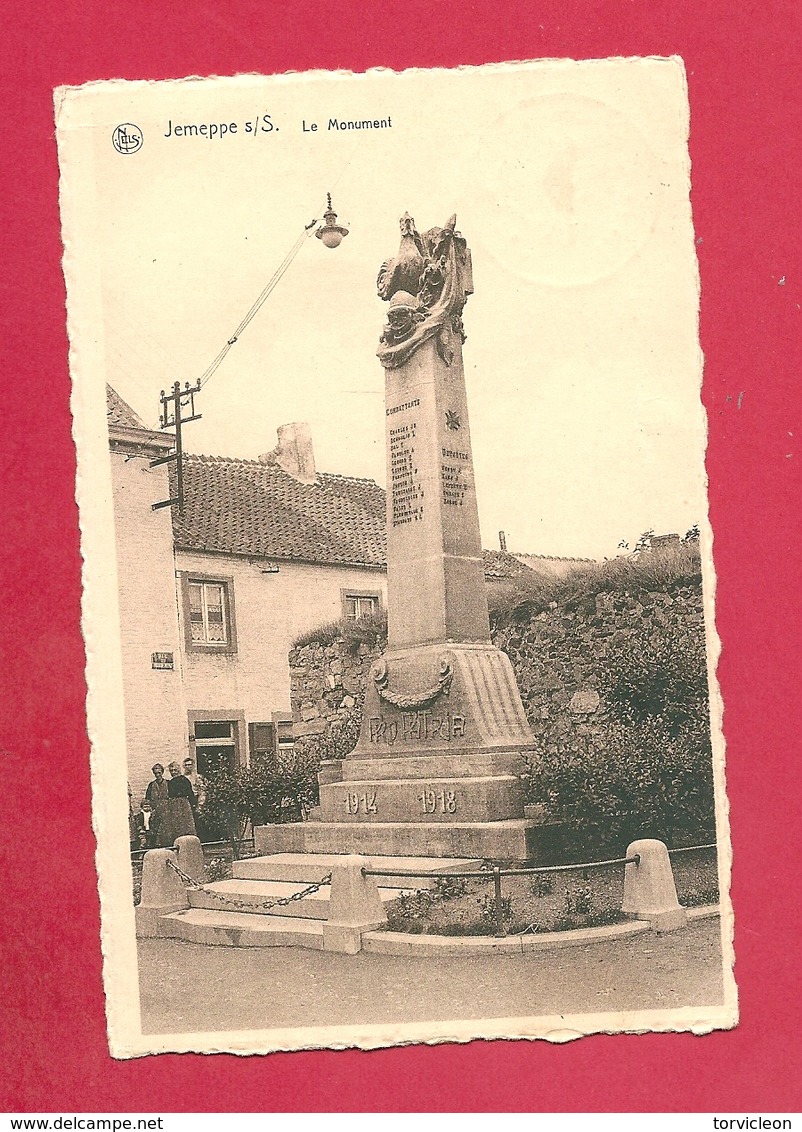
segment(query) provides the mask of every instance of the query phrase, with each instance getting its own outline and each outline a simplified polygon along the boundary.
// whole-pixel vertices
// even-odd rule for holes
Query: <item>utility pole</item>
[[[194,398],[201,389],[200,379],[191,387],[187,381],[183,390],[177,380],[173,385],[172,392],[167,395],[163,389],[160,395],[160,425],[161,429],[175,428],[175,444],[173,452],[163,457],[150,461],[150,468],[176,461],[176,496],[152,505],[152,511],[177,504],[180,515],[184,512],[182,425],[202,418],[195,410]],[[182,412],[184,408],[189,408],[189,416],[183,416]]]

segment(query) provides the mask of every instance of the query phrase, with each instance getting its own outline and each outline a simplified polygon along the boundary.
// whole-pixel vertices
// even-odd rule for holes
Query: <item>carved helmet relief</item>
[[[473,291],[469,251],[465,239],[456,230],[456,215],[451,216],[442,228],[435,227],[420,235],[411,216],[407,213],[400,219],[401,243],[397,254],[383,263],[377,279],[378,296],[391,304],[380,339],[378,355],[385,368],[394,368],[404,364],[423,343],[436,336],[439,355],[449,366],[453,360],[452,332],[456,331],[464,342],[461,314],[468,296]]]

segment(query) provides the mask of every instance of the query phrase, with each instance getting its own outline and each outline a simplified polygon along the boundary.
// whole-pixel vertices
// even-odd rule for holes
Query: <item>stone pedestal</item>
[[[364,857],[352,855],[343,857],[342,863],[332,868],[331,892],[327,919],[323,926],[323,949],[354,955],[361,950],[364,932],[384,927],[387,921],[375,878],[363,875],[363,870],[370,868],[370,861]]]
[[[643,839],[632,843],[627,847],[626,858],[637,858],[637,862],[628,863],[625,868],[624,891],[621,911],[630,918],[649,920],[653,929],[658,932],[668,932],[683,927],[687,921],[687,911],[679,904],[669,856],[665,844],[655,839]]]
[[[164,934],[160,921],[167,914],[187,908],[189,901],[186,888],[176,872],[170,867],[170,863],[175,861],[176,854],[172,849],[161,848],[147,851],[143,859],[143,865],[140,904],[135,908],[136,933],[139,938],[156,937]]]
[[[197,836],[182,836],[176,839],[175,846],[177,858],[176,865],[186,874],[198,883],[203,883],[205,879],[205,863],[203,851],[200,840]]]
[[[255,848],[260,856],[291,853],[331,854],[351,853],[398,858],[421,857],[466,858],[521,862],[539,858],[541,845],[548,842],[549,828],[527,818],[482,822],[379,822],[373,823],[313,821],[280,825],[258,826],[255,831]]]
[[[524,768],[522,755],[532,741],[509,659],[487,642],[409,646],[388,652],[371,669],[365,702],[362,732],[357,746],[341,764],[342,780],[320,784],[321,821],[379,825],[391,822],[438,824],[488,823],[524,818],[520,776]]]

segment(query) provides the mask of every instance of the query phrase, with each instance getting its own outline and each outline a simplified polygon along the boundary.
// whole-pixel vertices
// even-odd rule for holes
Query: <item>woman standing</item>
[[[152,766],[153,779],[147,786],[144,799],[150,803],[152,814],[150,825],[157,846],[165,847],[173,843],[165,841],[165,835],[170,832],[166,828],[166,816],[168,797],[168,784],[164,777],[164,768],[162,764],[157,763]]]
[[[193,810],[196,800],[192,786],[188,779],[182,774],[180,765],[174,761],[168,767],[170,778],[167,783],[167,801],[164,808],[164,815],[159,831],[161,844],[165,846],[172,846],[179,836],[196,836],[196,829],[193,814]]]

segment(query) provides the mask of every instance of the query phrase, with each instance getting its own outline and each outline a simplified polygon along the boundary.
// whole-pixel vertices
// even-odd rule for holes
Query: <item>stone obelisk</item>
[[[338,851],[525,859],[533,849],[533,823],[524,820],[520,772],[532,740],[509,659],[491,644],[462,355],[462,310],[473,289],[470,253],[453,216],[444,226],[419,234],[410,216],[402,217],[399,254],[382,265],[378,281],[379,296],[390,303],[378,353],[386,375],[387,508],[389,640],[387,653],[370,669],[360,741],[341,765],[342,779],[321,781],[321,808],[315,845]]]

